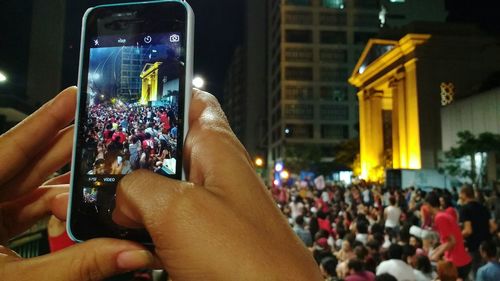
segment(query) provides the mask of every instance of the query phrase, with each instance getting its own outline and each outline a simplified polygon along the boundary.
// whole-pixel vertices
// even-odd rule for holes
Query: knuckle
[[[102,267],[98,259],[98,256],[96,252],[91,250],[89,250],[78,256],[73,256],[70,265],[71,271],[75,273],[74,276],[77,276],[79,281],[96,281],[100,280],[105,277],[105,272]]]
[[[195,97],[195,101],[199,101],[205,104],[205,105],[214,106],[220,106],[218,99],[213,95],[210,93],[203,91],[198,91],[196,96]]]

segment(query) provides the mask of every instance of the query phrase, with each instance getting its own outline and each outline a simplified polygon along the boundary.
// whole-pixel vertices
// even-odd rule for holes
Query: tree
[[[447,151],[445,151],[444,167],[444,171],[453,176],[459,176],[467,179],[478,186],[482,186],[486,181],[486,166],[488,154],[500,152],[500,135],[487,132],[479,134],[477,137],[469,131],[464,131],[457,134],[459,139],[456,146],[452,147]],[[469,162],[471,165],[464,165],[464,161]]]
[[[355,176],[360,174],[360,147],[359,138],[355,138],[353,139],[349,139],[342,142],[338,144],[335,150],[336,151],[335,156],[335,162],[350,168],[353,172]]]
[[[285,164],[288,169],[293,172],[299,172],[303,170],[310,170],[313,165],[321,161],[322,153],[320,145],[310,144],[294,144],[292,145],[287,145],[285,151]]]

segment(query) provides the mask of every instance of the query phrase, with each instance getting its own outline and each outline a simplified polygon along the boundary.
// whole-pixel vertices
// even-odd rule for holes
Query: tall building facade
[[[268,161],[272,162],[286,158],[286,149],[298,144],[306,144],[320,146],[324,158],[333,158],[333,146],[340,141],[357,136],[357,127],[358,113],[355,89],[348,85],[347,78],[366,42],[378,32],[380,27],[379,16],[380,7],[376,1],[360,0],[354,1],[332,0],[269,0],[268,13],[268,117],[269,134]]]

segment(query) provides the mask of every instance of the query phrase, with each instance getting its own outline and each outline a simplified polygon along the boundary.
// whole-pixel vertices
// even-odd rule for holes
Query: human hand
[[[73,126],[66,127],[73,120],[76,104],[76,88],[72,87],[65,90],[18,125],[0,137],[0,218],[0,275],[3,281],[42,280],[60,281],[73,280],[100,280],[116,274],[149,266],[153,263],[152,255],[140,245],[131,242],[112,239],[98,239],[73,246],[49,255],[24,260],[5,246],[9,238],[21,233],[40,219],[52,212],[60,218],[64,218],[66,210],[56,199],[67,192],[67,185],[60,186],[69,182],[68,173],[43,184],[44,180],[67,163],[70,158],[72,146]]]
[[[115,222],[128,227],[145,227],[152,237],[156,248],[156,253],[173,280],[322,280],[318,267],[311,254],[290,228],[258,177],[246,151],[233,133],[216,99],[211,94],[194,90],[189,117],[189,131],[184,148],[184,160],[189,182],[176,181],[144,170],[140,170],[128,175],[120,181],[117,193],[116,206],[113,216]]]

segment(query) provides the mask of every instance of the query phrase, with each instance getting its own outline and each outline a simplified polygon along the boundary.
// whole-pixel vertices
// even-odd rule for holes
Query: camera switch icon
[[[180,41],[180,36],[178,34],[174,34],[172,35],[171,35],[169,39],[170,39],[170,42],[175,43]]]

